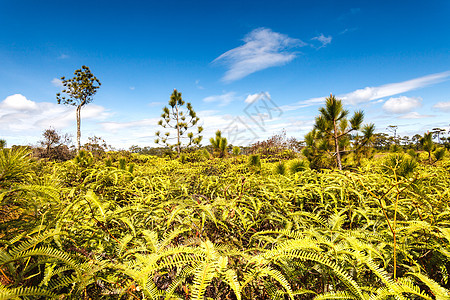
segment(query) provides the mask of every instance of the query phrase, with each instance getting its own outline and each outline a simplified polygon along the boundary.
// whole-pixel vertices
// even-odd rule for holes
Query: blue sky
[[[63,133],[76,134],[74,108],[57,105],[55,94],[61,90],[58,80],[61,76],[71,77],[74,70],[86,64],[102,83],[94,101],[82,109],[82,144],[90,136],[100,136],[117,148],[127,148],[132,145],[152,146],[159,116],[174,88],[182,92],[184,100],[191,102],[205,128],[203,145],[220,128],[233,144],[243,144],[266,138],[285,129],[288,135],[301,139],[311,129],[317,112],[325,97],[332,93],[343,99],[349,110],[364,109],[365,121],[375,123],[378,132],[386,132],[387,125],[397,125],[399,135],[420,134],[435,127],[450,128],[450,27],[448,21],[450,2],[445,0],[428,1],[108,1],[0,1],[0,138],[6,139],[9,144],[36,144],[45,128],[53,127]]]

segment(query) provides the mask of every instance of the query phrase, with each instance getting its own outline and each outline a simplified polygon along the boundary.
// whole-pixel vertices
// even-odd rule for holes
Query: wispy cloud
[[[439,102],[434,105],[433,106],[434,109],[436,109],[447,112],[450,112],[450,101],[446,101],[448,102]]]
[[[312,38],[311,40],[316,40],[320,42],[321,44],[322,45],[318,47],[319,49],[326,46],[326,45],[330,44],[332,40],[332,36],[324,36],[322,32],[320,35]]]
[[[219,106],[225,106],[237,99],[235,92],[229,92],[221,95],[217,95],[209,96],[204,98],[203,101],[209,103],[214,102],[218,102],[219,104]]]
[[[409,113],[408,113],[399,117],[401,119],[419,119],[435,117],[434,115],[423,115],[417,112],[411,112]]]
[[[200,85],[200,80],[197,79],[195,82],[195,84],[197,88],[202,90],[205,89],[204,87]]]
[[[52,85],[54,85],[56,87],[63,87],[63,85],[62,80],[57,78],[53,78],[51,81]]]
[[[163,102],[152,102],[147,105],[150,107],[162,106],[166,103]]]
[[[358,28],[354,27],[352,28],[347,28],[345,29],[340,32],[339,31],[339,35],[341,35],[352,32],[356,31]]]
[[[156,127],[157,121],[158,123],[159,118],[152,118],[148,119],[144,119],[136,121],[124,122],[102,122],[101,125],[104,129],[108,131],[117,132],[118,130],[135,128],[140,129],[145,129],[146,132],[149,126],[150,127]]]
[[[401,82],[388,84],[377,87],[367,87],[363,89],[359,89],[353,92],[344,95],[339,98],[343,99],[347,104],[357,104],[362,102],[366,102],[391,96],[414,90],[438,83],[448,79],[450,76],[450,71],[438,73],[425,76]]]
[[[385,97],[389,97],[435,84],[449,79],[450,75],[450,71],[432,74],[425,76],[401,82],[387,84],[376,87],[367,87],[362,89],[358,89],[352,92],[346,94],[335,96],[339,99],[341,99],[347,104],[354,105],[381,99]],[[314,105],[320,105],[325,101],[325,97],[317,97],[297,102],[290,105],[281,106],[282,111],[290,111]]]
[[[60,54],[62,55],[58,56],[58,59],[67,59],[71,56],[64,54]]]
[[[298,39],[291,38],[283,34],[274,32],[267,28],[258,28],[247,34],[243,40],[246,44],[230,50],[216,58],[213,62],[221,62],[227,65],[229,68],[222,80],[226,82],[231,82],[245,77],[255,72],[271,67],[283,65],[293,60],[296,56],[295,52],[290,51],[291,48],[304,46],[308,44]]]
[[[402,96],[395,98],[391,98],[384,103],[382,107],[385,112],[393,114],[401,114],[410,112],[415,109],[422,106],[422,99],[417,97],[411,97]]]

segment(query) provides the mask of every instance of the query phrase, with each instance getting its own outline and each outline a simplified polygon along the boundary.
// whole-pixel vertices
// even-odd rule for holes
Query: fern
[[[19,299],[22,297],[44,297],[53,298],[57,296],[57,294],[51,292],[46,289],[37,287],[26,287],[12,288],[8,288],[2,285],[0,285],[0,299],[3,300],[15,299]]]

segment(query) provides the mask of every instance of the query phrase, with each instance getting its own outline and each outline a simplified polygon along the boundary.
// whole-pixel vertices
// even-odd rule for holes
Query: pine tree
[[[196,126],[199,120],[190,102],[186,102],[186,109],[182,110],[185,103],[180,92],[179,93],[175,88],[169,100],[169,107],[164,107],[161,117],[162,119],[157,123],[162,127],[175,130],[177,136],[172,138],[169,131],[162,135],[160,131],[156,132],[157,139],[154,142],[158,144],[161,143],[171,148],[175,147],[178,154],[178,156],[181,152],[182,147],[187,147],[193,145],[199,145],[202,139],[200,134],[203,130],[202,126],[197,126],[197,133],[195,136],[193,132],[188,132],[189,129]],[[189,140],[183,145],[182,140],[187,138]],[[175,144],[169,142],[175,138],[176,142]]]
[[[80,127],[81,123],[81,108],[85,105],[93,101],[93,96],[96,94],[97,90],[101,85],[100,81],[93,75],[88,67],[83,65],[81,69],[76,70],[74,73],[74,77],[70,79],[65,79],[65,77],[61,77],[62,83],[64,88],[61,92],[67,94],[67,98],[59,93],[56,94],[57,102],[59,104],[71,105],[76,106],[77,128],[77,151],[80,151],[81,147],[81,131]]]

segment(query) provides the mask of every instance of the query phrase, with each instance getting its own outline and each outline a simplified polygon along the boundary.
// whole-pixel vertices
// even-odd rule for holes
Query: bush
[[[444,148],[440,148],[438,149],[433,153],[436,161],[439,161],[443,159],[445,155],[446,151],[446,149]]]
[[[418,158],[418,153],[413,149],[409,149],[407,152],[408,155],[415,159]]]
[[[241,148],[237,146],[234,146],[232,149],[232,153],[235,157],[236,156],[240,155],[241,151]]]
[[[292,161],[289,168],[291,172],[291,173],[295,173],[303,171],[307,169],[308,169],[308,165],[307,161],[303,160],[296,160]]]
[[[408,158],[405,154],[391,154],[386,157],[382,166],[382,170],[387,174],[393,175],[395,174],[400,177],[408,177],[417,170],[418,165],[415,159]]]
[[[256,154],[250,154],[248,160],[248,164],[251,170],[256,171],[260,171],[261,169],[261,164],[260,155]]]
[[[275,174],[284,175],[286,174],[286,166],[284,161],[282,161],[278,163],[275,166]]]

